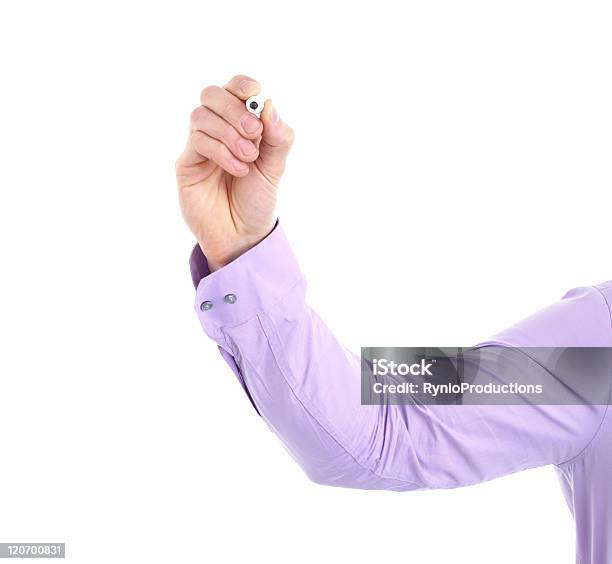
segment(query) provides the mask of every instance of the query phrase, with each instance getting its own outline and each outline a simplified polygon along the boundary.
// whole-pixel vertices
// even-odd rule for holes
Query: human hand
[[[244,75],[237,75],[223,87],[208,86],[201,93],[201,105],[191,113],[189,140],[186,147],[176,164],[176,173],[181,209],[186,222],[195,236],[207,259],[211,271],[219,269],[258,243],[270,233],[275,223],[275,208],[278,185],[285,167],[285,161],[294,139],[293,130],[280,119],[270,100],[266,100],[260,119],[247,111],[244,100],[261,92],[261,87],[258,82]]]

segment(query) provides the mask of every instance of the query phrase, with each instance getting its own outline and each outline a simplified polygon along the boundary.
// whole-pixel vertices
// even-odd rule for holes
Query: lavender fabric
[[[217,345],[259,413],[311,480],[321,484],[366,489],[406,490],[462,487],[534,467],[554,464],[576,525],[576,547],[578,564],[612,564],[612,420],[607,405],[540,406],[536,405],[360,405],[360,358],[345,348],[305,301],[306,282],[279,223],[270,235],[255,247],[220,270],[210,273],[198,246],[191,255],[191,269],[196,291],[196,310],[205,332]],[[557,302],[477,346],[542,347],[612,347],[612,281],[600,285],[573,289]],[[212,303],[211,309],[201,309],[204,301]]]

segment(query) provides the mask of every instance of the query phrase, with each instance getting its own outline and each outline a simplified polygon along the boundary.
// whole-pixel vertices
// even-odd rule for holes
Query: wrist
[[[201,241],[197,241],[207,261],[210,273],[218,270],[235,260],[265,239],[273,230],[276,224],[275,219],[270,227],[257,235],[243,236],[233,244],[221,250],[213,251],[210,246]]]

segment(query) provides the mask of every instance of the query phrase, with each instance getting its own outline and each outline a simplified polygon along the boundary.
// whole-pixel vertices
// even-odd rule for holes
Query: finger
[[[190,186],[206,179],[218,168],[216,163],[197,153],[193,145],[192,139],[193,135],[190,134],[185,147],[175,164],[177,180],[180,187]]]
[[[244,101],[250,97],[260,93],[261,91],[261,85],[255,80],[245,75],[237,75],[230,80],[223,88],[240,99]]]
[[[192,134],[191,143],[194,151],[198,154],[209,159],[231,175],[239,177],[249,174],[249,166],[245,163],[233,156],[227,147],[217,139],[215,139],[200,131],[196,131]]]
[[[215,86],[208,86],[202,91],[201,98],[201,104],[211,110],[229,123],[244,137],[250,139],[255,139],[262,133],[262,122],[246,110],[245,103],[226,90]]]
[[[266,100],[263,111],[261,115],[261,120],[264,126],[262,138],[259,147],[259,157],[256,162],[259,169],[272,183],[276,184],[280,179],[285,167],[286,159],[294,140],[294,133],[291,127],[282,121],[276,109],[273,105],[271,100]]]
[[[258,157],[258,150],[255,144],[241,136],[229,123],[207,108],[201,106],[192,112],[191,117],[191,125],[192,131],[199,130],[211,137],[220,141],[238,158],[246,162],[252,162]]]

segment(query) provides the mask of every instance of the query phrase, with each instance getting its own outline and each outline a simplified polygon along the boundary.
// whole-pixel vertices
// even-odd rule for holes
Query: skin
[[[257,244],[269,234],[276,221],[275,208],[279,183],[285,167],[286,158],[294,140],[293,130],[281,120],[271,101],[266,100],[260,119],[247,111],[244,100],[261,92],[261,85],[246,75],[236,75],[224,87],[208,86],[201,93],[201,105],[191,113],[190,131],[186,147],[176,163],[176,173],[181,209],[186,223],[195,236],[207,259],[211,271],[221,268]]]

